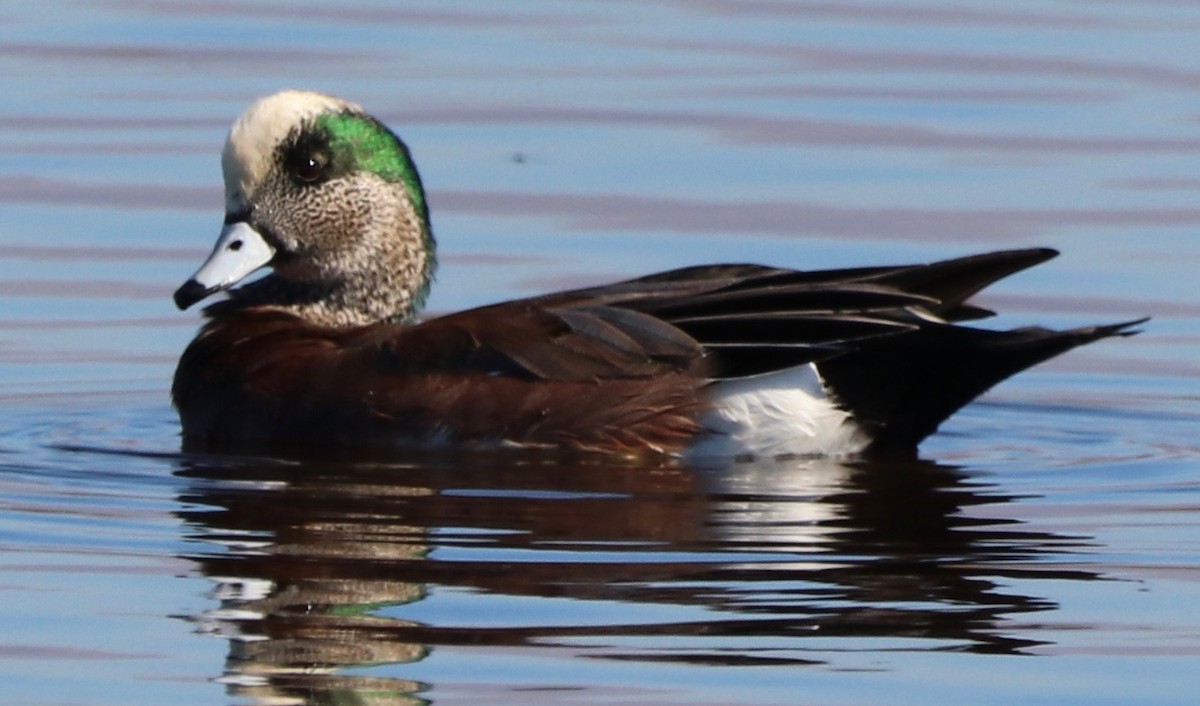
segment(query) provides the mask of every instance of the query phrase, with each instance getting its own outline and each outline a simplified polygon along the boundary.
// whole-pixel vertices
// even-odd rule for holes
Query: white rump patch
[[[286,90],[258,99],[233,123],[222,154],[222,166],[225,184],[227,212],[235,212],[247,203],[255,188],[269,171],[276,148],[297,125],[322,113],[349,110],[362,111],[358,105],[333,97],[309,91]]]
[[[764,457],[806,456],[842,457],[861,452],[870,441],[870,437],[849,415],[830,400],[814,366],[810,364],[760,376],[716,383],[711,390],[714,408],[700,419],[710,433],[690,449],[688,455],[694,457],[749,455]]]

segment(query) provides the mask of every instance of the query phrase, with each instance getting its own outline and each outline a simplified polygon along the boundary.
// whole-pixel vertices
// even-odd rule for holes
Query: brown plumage
[[[689,359],[659,363],[644,357],[637,375],[614,376],[614,370],[633,354],[568,334],[551,340],[570,360],[585,355],[589,362],[556,371],[571,374],[553,376],[524,354],[508,355],[514,332],[551,333],[561,325],[536,311],[497,306],[495,313],[514,325],[505,332],[485,318],[449,317],[413,327],[383,324],[350,330],[313,325],[285,312],[253,308],[211,321],[182,356],[172,391],[188,439],[205,447],[271,443],[390,445],[444,441],[462,444],[513,441],[531,444],[635,452],[647,449],[679,450],[697,429],[695,418],[702,404],[703,376],[687,374],[688,368],[702,364],[697,350]],[[609,375],[580,376],[588,369],[609,368]]]

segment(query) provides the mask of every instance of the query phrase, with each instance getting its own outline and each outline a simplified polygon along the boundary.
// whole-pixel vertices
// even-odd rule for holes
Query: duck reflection
[[[1040,642],[1019,632],[1016,615],[1055,607],[1049,601],[1018,592],[1030,579],[1094,579],[1091,573],[1062,568],[1047,560],[1075,550],[1083,540],[1031,531],[1009,521],[973,517],[965,508],[1013,500],[956,468],[923,462],[841,464],[826,460],[655,467],[620,466],[593,459],[541,458],[499,453],[412,458],[407,463],[318,459],[295,462],[191,459],[179,473],[189,479],[181,513],[201,549],[189,556],[214,583],[219,606],[196,619],[202,629],[228,637],[231,646],[224,680],[233,694],[256,703],[414,704],[425,685],[403,679],[360,675],[398,671],[345,668],[411,664],[439,645],[563,645],[587,656],[725,664],[802,664],[828,661],[837,651],[878,649],[883,638],[891,648],[1019,653]],[[504,598],[512,610],[486,616],[455,610],[482,595]],[[662,621],[646,620],[646,606],[660,606]]]

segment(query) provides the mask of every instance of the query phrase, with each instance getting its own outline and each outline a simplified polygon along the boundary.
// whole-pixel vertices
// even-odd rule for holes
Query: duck
[[[408,146],[395,132],[354,102],[310,91],[286,90],[256,100],[233,123],[222,151],[225,221],[210,255],[173,295],[181,311],[221,291],[226,295],[203,309],[204,323],[180,358],[170,390],[185,448],[217,450],[265,446],[309,449],[520,448],[602,453],[637,458],[706,455],[863,457],[909,455],[952,414],[1007,377],[1085,343],[1136,333],[1144,319],[1061,330],[1034,327],[995,331],[972,324],[995,313],[968,301],[982,288],[1058,254],[1048,247],[1002,250],[921,264],[811,270],[742,263],[693,265],[605,285],[581,287],[422,319],[438,261],[426,193]]]

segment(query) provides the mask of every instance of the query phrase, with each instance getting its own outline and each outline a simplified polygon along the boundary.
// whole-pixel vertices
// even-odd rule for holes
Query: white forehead
[[[297,125],[322,113],[361,109],[356,105],[337,98],[313,92],[293,90],[287,90],[257,99],[233,124],[222,152],[222,168],[224,177],[227,209],[232,210],[243,207],[257,185],[270,169],[276,148]]]

